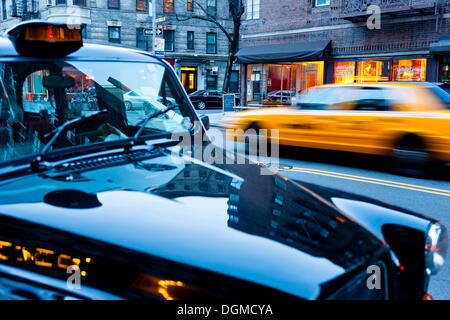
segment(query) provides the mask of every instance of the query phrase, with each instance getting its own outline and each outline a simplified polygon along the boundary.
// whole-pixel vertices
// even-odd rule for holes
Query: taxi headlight
[[[444,264],[448,248],[448,242],[447,231],[444,225],[440,223],[431,223],[428,228],[426,236],[425,249],[425,265],[427,273],[432,275],[437,273],[440,271]]]

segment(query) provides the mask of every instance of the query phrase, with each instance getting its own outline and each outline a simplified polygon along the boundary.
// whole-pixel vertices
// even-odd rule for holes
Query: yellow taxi
[[[327,85],[314,88],[299,96],[292,98],[292,107],[265,108],[254,111],[246,111],[237,113],[224,119],[224,126],[228,129],[268,129],[268,137],[270,140],[271,129],[279,129],[279,144],[285,145],[362,153],[387,156],[393,156],[401,162],[412,161],[422,163],[433,161],[450,162],[450,95],[436,85],[429,83],[404,83],[393,82],[385,83],[338,85]],[[243,130],[231,130],[227,133],[235,137]]]

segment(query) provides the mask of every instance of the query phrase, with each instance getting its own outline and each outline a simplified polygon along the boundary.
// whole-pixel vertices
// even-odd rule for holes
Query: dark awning
[[[430,46],[430,53],[433,54],[450,54],[450,37],[444,37],[440,39],[440,41],[433,43]]]
[[[331,41],[329,40],[322,40],[324,41],[305,42],[284,44],[264,45],[241,48],[236,54],[238,63],[259,63],[282,62],[310,61],[326,59],[331,47],[330,45]]]

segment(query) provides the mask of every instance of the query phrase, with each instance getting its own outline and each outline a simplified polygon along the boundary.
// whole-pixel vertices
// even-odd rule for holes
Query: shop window
[[[56,0],[56,5],[65,5],[66,4],[66,0]]]
[[[386,60],[381,60],[379,61],[359,61],[357,67],[357,73],[356,82],[361,83],[371,82],[388,81],[390,80],[390,61]]]
[[[86,7],[86,0],[73,0],[73,5],[79,6]]]
[[[260,13],[260,0],[247,0],[247,6],[246,10],[247,16],[247,20],[259,19]]]
[[[114,43],[120,43],[121,41],[120,27],[108,27],[108,38],[109,42]]]
[[[147,38],[144,34],[144,28],[137,28],[136,31],[136,47],[141,50],[148,51],[148,43]]]
[[[173,13],[174,11],[174,0],[164,0],[163,5],[164,9],[164,13]]]
[[[175,35],[174,30],[165,30],[164,29],[163,36],[165,40],[165,51],[171,52],[174,51],[174,37]]]
[[[211,54],[216,54],[217,52],[217,33],[207,33],[207,44],[206,53]]]
[[[108,9],[120,9],[120,0],[108,0]]]
[[[190,50],[194,50],[194,32],[192,31],[187,31],[187,49]]]
[[[403,60],[394,60],[393,65],[393,81],[425,81],[426,75],[426,59],[407,59]]]
[[[335,62],[334,67],[334,83],[339,84],[350,84],[355,82],[355,63],[356,62],[353,61],[349,62]]]
[[[146,13],[148,10],[148,0],[136,0],[136,11],[139,12]]]

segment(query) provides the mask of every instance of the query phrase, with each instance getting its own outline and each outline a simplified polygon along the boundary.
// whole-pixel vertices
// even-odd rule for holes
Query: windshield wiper
[[[45,135],[44,138],[52,137],[44,146],[36,157],[32,160],[30,164],[33,171],[37,171],[39,169],[39,165],[45,157],[51,147],[58,137],[68,129],[75,126],[82,124],[91,120],[99,116],[107,113],[108,112],[107,108],[99,111],[86,116],[82,116],[71,120],[64,123]]]
[[[132,146],[137,143],[139,137],[146,125],[150,120],[163,114],[165,114],[169,111],[174,109],[179,106],[175,104],[171,106],[164,109],[160,111],[155,112],[148,115],[143,119],[136,124],[136,126],[140,126],[139,128],[128,145],[125,147],[125,151],[129,151]]]

